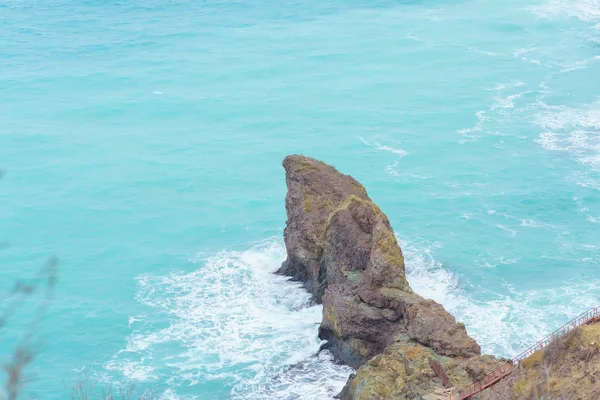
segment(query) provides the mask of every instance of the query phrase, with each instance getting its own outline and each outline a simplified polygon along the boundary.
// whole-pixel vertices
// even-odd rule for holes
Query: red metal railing
[[[513,369],[520,364],[522,360],[528,357],[537,351],[544,348],[557,339],[565,335],[577,327],[588,323],[600,321],[600,305],[587,311],[576,317],[549,335],[539,341],[512,359],[512,363],[508,363],[488,375],[482,379],[466,387],[460,389],[457,394],[450,397],[450,400],[462,400],[467,399],[493,385],[511,373]]]
[[[458,399],[462,400],[467,399],[493,385],[511,373],[513,368],[512,364],[505,364],[505,365],[478,381],[466,387],[459,390],[457,395],[452,395],[451,400]]]
[[[596,320],[600,319],[600,306],[591,309],[585,312],[568,322],[564,325],[515,357],[512,360],[514,365],[519,364],[523,359],[528,357],[537,351],[542,349],[557,339],[565,335],[578,326],[586,324]]]

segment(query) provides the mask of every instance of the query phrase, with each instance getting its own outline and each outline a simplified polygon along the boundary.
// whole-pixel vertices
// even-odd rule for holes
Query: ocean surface
[[[287,154],[300,153],[321,159],[360,180],[390,219],[404,250],[410,283],[417,292],[438,301],[457,317],[488,353],[510,357],[581,312],[600,303],[600,0],[333,0],[329,1],[213,0],[0,0],[0,167],[5,173],[0,185],[0,289],[5,295],[15,280],[34,277],[48,256],[58,255],[60,271],[50,307],[35,327],[34,360],[25,370],[24,399],[59,400],[69,398],[69,388],[82,376],[100,386],[135,384],[138,393],[153,391],[158,399],[328,400],[340,390],[352,370],[334,363],[328,354],[315,355],[320,344],[316,334],[322,311],[299,286],[272,274],[286,256],[283,244],[285,181],[281,161]],[[27,297],[0,331],[0,362],[7,362],[20,337],[28,332],[41,294]]]

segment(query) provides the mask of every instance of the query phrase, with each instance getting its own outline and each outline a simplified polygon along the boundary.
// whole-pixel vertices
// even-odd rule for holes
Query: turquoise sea
[[[60,257],[59,278],[49,310],[36,328],[34,361],[26,369],[23,399],[67,400],[70,386],[83,374],[101,385],[135,383],[139,391],[154,390],[158,399],[329,399],[341,389],[351,369],[335,364],[327,354],[316,355],[321,307],[310,305],[308,295],[296,285],[271,274],[286,256],[283,242],[285,181],[280,163],[286,154],[300,153],[321,159],[356,177],[388,215],[405,252],[409,279],[416,291],[441,303],[462,322],[488,353],[510,357],[600,300],[600,0],[332,0],[328,2],[252,0],[0,0],[0,167],[5,173],[0,183],[0,243],[0,289],[6,293],[16,279],[33,277],[49,255]],[[39,296],[29,296],[0,332],[0,360],[3,364],[30,326]]]

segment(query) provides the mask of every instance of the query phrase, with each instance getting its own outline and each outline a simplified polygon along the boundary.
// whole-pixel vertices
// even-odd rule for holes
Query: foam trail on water
[[[600,20],[600,0],[551,0],[540,6],[533,7],[532,10],[535,14],[541,17],[558,17],[562,16],[575,17],[583,21],[591,22]]]
[[[406,151],[400,148],[396,148],[385,145],[383,145],[376,141],[370,142],[369,142],[362,138],[359,138],[361,142],[370,147],[372,147],[378,150],[389,152],[401,157],[405,156],[407,153]]]
[[[181,396],[171,389],[166,389],[158,398],[158,400],[197,400],[202,398],[199,396]]]
[[[595,171],[600,171],[600,101],[577,108],[562,106],[551,106],[541,103],[543,110],[536,115],[535,121],[544,131],[538,137],[537,141],[544,149],[565,152],[572,154],[583,164],[592,167]]]
[[[224,251],[212,257],[193,260],[200,266],[194,272],[176,272],[163,276],[142,276],[138,278],[139,290],[137,299],[154,310],[148,316],[136,316],[130,320],[134,330],[127,340],[127,346],[107,363],[107,369],[121,372],[126,378],[138,381],[168,380],[173,396],[188,385],[226,385],[214,397],[240,399],[330,399],[340,391],[352,370],[348,367],[336,365],[326,352],[315,357],[321,343],[316,336],[321,317],[321,306],[310,305],[310,296],[301,286],[273,273],[285,258],[285,248],[281,240],[268,240],[245,251]]]

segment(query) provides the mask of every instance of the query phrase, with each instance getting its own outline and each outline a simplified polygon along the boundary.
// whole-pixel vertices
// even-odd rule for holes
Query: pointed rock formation
[[[314,159],[292,154],[283,161],[287,183],[286,209],[288,218],[284,234],[287,258],[278,272],[304,283],[316,301],[323,304],[323,318],[320,330],[320,337],[327,340],[327,346],[338,359],[357,369],[375,356],[381,355],[375,364],[391,366],[393,362],[383,362],[391,358],[403,365],[403,349],[408,348],[409,352],[428,355],[420,361],[427,362],[428,357],[437,357],[440,364],[451,362],[452,358],[466,359],[480,354],[480,347],[467,333],[465,327],[436,302],[425,299],[412,291],[405,276],[404,258],[387,217],[369,197],[364,187],[352,177],[342,174],[332,167]],[[376,367],[371,363],[358,371],[357,376],[345,387],[343,398],[369,399],[378,397],[357,397],[355,390],[360,388]]]

